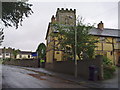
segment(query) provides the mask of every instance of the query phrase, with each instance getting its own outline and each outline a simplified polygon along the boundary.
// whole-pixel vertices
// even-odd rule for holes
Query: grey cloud
[[[59,3],[59,2],[54,3],[50,2],[43,2],[45,3],[40,2],[34,3],[36,2],[32,2],[33,6],[33,11],[34,11],[33,15],[28,18],[26,18],[23,22],[23,26],[18,29],[19,30],[15,30],[15,28],[6,28],[4,34],[5,32],[5,39],[3,45],[3,46],[10,47],[18,48],[24,50],[30,50],[35,51],[40,42],[44,42],[45,44],[45,38],[47,30],[48,24],[50,22],[52,14],[53,15],[55,15],[56,11],[58,7],[60,8],[64,7],[63,8],[67,7],[68,8],[76,9],[77,13],[77,15],[83,16],[85,18],[85,22],[90,23],[99,23],[102,19],[105,24],[105,27],[112,28],[117,28],[117,22],[118,18],[117,9],[116,4],[117,6],[117,2],[111,2],[113,3],[107,2],[97,3],[95,2],[91,3],[93,2],[84,3],[80,2],[75,3],[73,2],[71,3],[67,2],[63,2]],[[113,9],[114,8],[116,9]]]

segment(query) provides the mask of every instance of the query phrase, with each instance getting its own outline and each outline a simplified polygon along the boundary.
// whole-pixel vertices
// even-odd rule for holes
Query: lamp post
[[[77,57],[76,59],[77,51],[77,29],[75,24],[75,57],[74,55],[75,63],[75,67],[74,71],[75,69],[74,75],[75,73],[75,78],[77,78],[77,73],[78,75],[77,68]],[[75,19],[71,16],[68,16],[69,19],[67,20],[71,19]]]
[[[77,29],[75,25],[75,78],[77,78],[77,57],[76,59],[77,51]]]

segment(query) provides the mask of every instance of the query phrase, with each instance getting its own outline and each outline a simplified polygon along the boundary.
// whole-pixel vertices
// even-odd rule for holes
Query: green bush
[[[103,60],[103,67],[104,71],[103,69],[104,73],[104,79],[108,79],[112,78],[116,69],[115,65],[113,65],[112,61],[106,57],[104,55]]]
[[[10,61],[11,59],[12,58],[8,58],[4,59],[4,61]]]
[[[103,65],[113,65],[112,60],[111,60],[105,56],[103,56]]]

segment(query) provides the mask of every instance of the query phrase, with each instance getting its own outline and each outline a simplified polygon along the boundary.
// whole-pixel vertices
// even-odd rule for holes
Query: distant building
[[[16,59],[31,59],[35,57],[33,55],[32,57],[32,52],[30,51],[21,51],[17,54]]]
[[[100,54],[101,55],[107,56],[110,60],[112,60],[114,64],[117,64],[118,62],[118,60],[120,56],[120,30],[118,29],[116,29],[104,28],[104,23],[103,25],[102,20],[98,25],[98,27],[96,28],[91,29],[89,33],[95,37],[95,39],[99,40],[98,44],[97,42],[96,44],[97,48],[95,48],[96,54],[96,55]],[[46,53],[46,63],[53,63],[55,61],[63,61],[63,58],[65,54],[62,50],[59,50],[55,47],[60,45],[57,45],[59,41],[56,37],[52,37],[51,34],[52,33],[56,33],[58,32],[54,29],[52,25],[55,21],[56,22],[60,24],[67,25],[76,25],[76,10],[74,9],[75,10],[69,9],[71,10],[65,9],[59,9],[58,7],[56,14],[56,16],[53,15],[51,19],[51,22],[49,23],[47,32],[46,37],[46,46],[47,44]]]
[[[13,58],[14,57],[13,54],[13,49],[9,47],[10,48],[4,48],[6,47],[0,49],[0,59]]]
[[[31,54],[36,52],[28,51],[23,51],[19,50],[16,52],[16,56],[14,53],[15,53],[15,49],[10,48],[9,46],[9,48],[3,47],[5,48],[1,48],[0,51],[0,59],[5,59],[9,58],[14,59],[28,59],[37,58],[37,56],[34,56]]]

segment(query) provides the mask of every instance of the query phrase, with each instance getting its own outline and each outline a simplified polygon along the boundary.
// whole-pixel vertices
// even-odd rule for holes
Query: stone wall
[[[81,77],[88,79],[89,78],[89,74],[90,70],[89,72],[89,67],[94,65],[97,69],[98,78],[101,79],[103,78],[103,73],[102,60],[102,56],[97,56],[95,59],[91,60],[82,60],[77,62],[77,68],[78,76]],[[52,63],[54,64],[46,63],[45,68],[50,70],[62,73],[74,75],[75,71],[75,65],[74,61],[61,61],[57,62]]]
[[[38,60],[36,59],[18,59],[14,60],[7,60],[3,62],[3,64],[12,65],[22,66],[29,67],[38,67],[39,65],[38,64]]]

